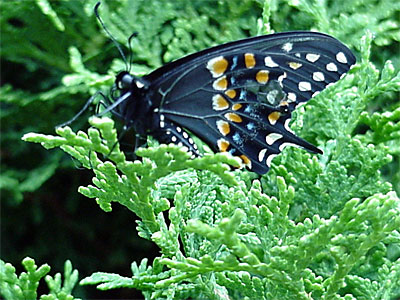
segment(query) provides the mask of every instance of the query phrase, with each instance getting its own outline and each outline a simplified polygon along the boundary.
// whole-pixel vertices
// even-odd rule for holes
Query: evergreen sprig
[[[27,257],[22,262],[23,267],[25,268],[26,272],[22,272],[19,276],[16,273],[16,269],[11,264],[0,261],[0,292],[6,300],[25,299],[37,299],[37,290],[39,285],[39,281],[44,277],[50,292],[49,294],[44,294],[40,296],[40,300],[81,300],[71,295],[73,289],[78,281],[78,270],[72,270],[72,265],[70,261],[66,260],[64,267],[64,283],[62,284],[61,274],[57,273],[54,278],[47,274],[50,272],[50,266],[46,264],[39,267],[37,266],[32,258]]]
[[[59,147],[76,159],[86,168],[93,169],[95,176],[93,180],[94,185],[79,188],[79,192],[90,198],[95,198],[97,202],[104,211],[111,211],[111,202],[117,202],[126,207],[140,217],[139,232],[144,237],[159,230],[159,224],[156,219],[157,213],[169,209],[169,203],[165,198],[152,200],[151,194],[157,181],[175,172],[190,168],[199,170],[204,169],[213,172],[227,183],[233,185],[237,184],[226,163],[238,166],[240,165],[237,159],[225,154],[207,155],[201,158],[192,160],[187,152],[174,145],[162,145],[156,148],[152,147],[137,150],[136,154],[144,159],[141,161],[137,160],[133,162],[126,160],[124,153],[120,151],[117,138],[117,133],[114,127],[114,123],[111,119],[92,117],[89,122],[93,127],[89,129],[87,134],[81,131],[76,134],[68,127],[58,128],[57,133],[61,136],[57,137],[35,134],[27,134],[22,138],[27,141],[39,143],[47,149]],[[99,154],[109,158],[105,161],[99,160]]]

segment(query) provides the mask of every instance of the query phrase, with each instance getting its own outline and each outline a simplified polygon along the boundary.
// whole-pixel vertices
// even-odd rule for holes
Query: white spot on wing
[[[278,81],[282,87],[282,83],[283,79],[287,78],[287,73],[285,72],[280,76],[278,77]]]
[[[291,103],[296,101],[296,97],[297,98],[295,93],[289,92],[287,95],[288,102]]]
[[[266,142],[268,145],[272,145],[274,142],[283,137],[281,134],[275,133],[271,133],[266,136]]]
[[[317,91],[313,93],[312,96],[313,97],[317,96],[320,92],[321,91]]]
[[[274,158],[278,155],[276,154],[273,154],[269,155],[269,156],[266,161],[266,164],[269,168],[273,159]]]
[[[286,120],[284,124],[284,128],[289,132],[294,134],[294,132],[290,129],[289,124],[291,120],[290,118]]]
[[[143,83],[139,81],[135,81],[137,87],[140,89],[144,87],[144,84]]]
[[[261,163],[262,162],[264,158],[267,151],[267,149],[264,149],[260,150],[260,151],[258,155],[258,159]]]
[[[338,62],[345,64],[348,62],[346,57],[344,53],[343,52],[339,52],[338,54],[337,52],[336,58]]]
[[[320,55],[318,54],[308,53],[306,56],[306,60],[308,60],[308,61],[313,63],[317,61],[320,57]]]
[[[287,43],[286,43],[282,46],[282,50],[286,52],[288,52],[292,50],[293,48],[293,44],[289,42]]]
[[[333,72],[337,72],[338,70],[336,64],[335,65],[332,61],[330,64],[329,62],[326,66],[326,69],[329,71]]]
[[[314,72],[313,75],[313,80],[316,81],[320,81],[320,82],[325,80],[324,74],[321,72]]]
[[[302,148],[298,145],[293,143],[285,142],[286,143],[282,143],[279,147],[280,152],[281,151],[288,146],[296,147],[297,148]]]
[[[268,57],[265,57],[264,61],[266,66],[269,67],[278,67],[279,65],[273,61],[271,57],[270,56],[266,56]]]
[[[305,81],[301,81],[300,83],[299,81],[298,87],[300,91],[311,91],[311,85],[310,83]]]

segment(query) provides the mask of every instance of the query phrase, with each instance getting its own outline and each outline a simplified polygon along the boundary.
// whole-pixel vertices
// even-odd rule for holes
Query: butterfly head
[[[130,89],[132,84],[135,79],[134,76],[133,76],[126,71],[121,71],[117,76],[115,82],[115,84],[118,90],[128,90]]]
[[[128,99],[132,98],[136,98],[140,95],[144,93],[148,86],[145,81],[140,78],[133,75],[126,71],[121,71],[116,77],[114,86],[112,88],[111,93],[111,97],[115,103],[116,101],[123,102],[127,102]],[[125,100],[121,101],[123,97]]]
[[[145,87],[145,83],[139,78],[130,74],[129,72],[125,71],[121,71],[117,76],[115,81],[115,85],[118,91],[125,92],[130,90],[141,89]]]
[[[149,127],[147,124],[143,125],[149,117],[148,115],[150,110],[151,104],[146,96],[149,86],[148,82],[139,77],[134,76],[127,71],[122,71],[116,76],[115,83],[111,91],[111,96],[112,102],[110,111],[125,121],[125,126],[128,128],[132,127],[140,134],[146,133],[141,129]]]

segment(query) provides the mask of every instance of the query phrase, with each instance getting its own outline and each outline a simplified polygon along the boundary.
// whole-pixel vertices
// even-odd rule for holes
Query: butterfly
[[[294,134],[289,127],[292,112],[298,105],[307,101],[331,84],[339,80],[356,63],[356,58],[346,46],[331,36],[316,32],[298,31],[259,36],[240,40],[213,47],[187,56],[165,65],[142,77],[133,76],[127,71],[123,71],[118,74],[115,81],[115,92],[111,96],[111,112],[123,119],[127,128],[133,128],[141,137],[150,135],[162,143],[172,143],[186,147],[193,157],[202,156],[191,134],[197,136],[216,152],[228,152],[240,158],[244,165],[251,171],[262,175],[269,170],[272,160],[286,145],[299,146],[313,153],[323,153],[318,148]]]

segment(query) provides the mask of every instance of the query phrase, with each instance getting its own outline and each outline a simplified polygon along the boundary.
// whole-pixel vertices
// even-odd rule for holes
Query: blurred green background
[[[125,209],[115,205],[111,213],[103,212],[92,199],[85,198],[77,192],[78,186],[90,184],[92,173],[84,169],[59,150],[46,151],[41,146],[23,142],[21,138],[28,131],[54,135],[54,126],[71,118],[96,90],[107,92],[117,72],[124,68],[121,58],[115,46],[101,28],[92,13],[96,1],[11,1],[1,0],[0,5],[1,21],[1,178],[1,258],[19,268],[21,260],[27,256],[33,257],[38,264],[48,263],[52,268],[51,274],[62,271],[65,259],[70,259],[82,278],[100,270],[130,276],[130,263],[147,257],[151,260],[159,251],[154,245],[136,235],[135,221]],[[106,25],[127,53],[127,38],[135,31],[140,34],[132,43],[134,73],[143,74],[181,56],[218,44],[257,34],[265,1],[247,0],[196,1],[184,0],[157,1],[151,0],[102,1],[99,12]],[[400,56],[398,51],[400,7],[392,1],[338,1],[327,4],[328,11],[316,11],[306,5],[315,1],[269,1],[271,28],[277,31],[316,29],[333,35],[354,49],[367,28],[375,34],[372,59],[379,69],[389,58],[398,70]],[[142,294],[127,290],[99,292],[93,287],[77,287],[74,296],[86,298],[140,298]],[[399,193],[398,155],[383,172]],[[70,59],[73,51],[79,51],[85,66],[90,72],[82,75]],[[341,16],[356,15],[359,22],[334,21],[330,24],[328,16]],[[93,110],[73,124],[74,129],[87,129],[87,118]],[[391,103],[376,102],[371,111],[392,105],[397,96],[393,96]]]

